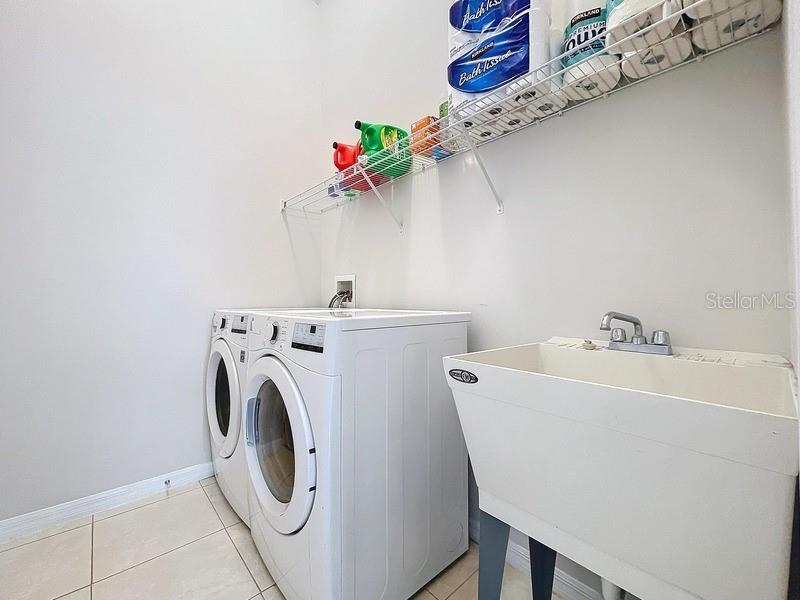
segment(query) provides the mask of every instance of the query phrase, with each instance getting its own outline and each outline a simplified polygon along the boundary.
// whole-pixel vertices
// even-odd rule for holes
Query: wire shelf
[[[361,156],[357,163],[293,197],[281,201],[281,211],[322,214],[348,204],[362,194],[374,192],[402,230],[402,224],[383,199],[380,189],[396,179],[421,172],[464,152],[473,152],[496,200],[498,212],[503,212],[503,205],[481,160],[478,148],[490,142],[565,113],[571,110],[687,64],[701,61],[706,57],[764,33],[781,18],[782,0],[666,0],[606,30],[606,53],[591,55],[565,69],[561,60],[591,45],[594,40],[590,39],[488,95],[455,108],[425,132],[414,133],[372,156]]]

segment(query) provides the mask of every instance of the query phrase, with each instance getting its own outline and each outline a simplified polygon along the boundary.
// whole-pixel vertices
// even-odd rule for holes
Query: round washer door
[[[241,423],[242,406],[237,368],[234,356],[228,344],[222,339],[217,339],[212,344],[208,362],[206,382],[206,396],[208,420],[215,451],[223,458],[228,458],[233,454],[239,439]]]
[[[290,373],[278,359],[268,356],[257,360],[248,371],[248,382],[246,387],[247,409],[247,441],[246,452],[248,472],[261,508],[273,528],[280,533],[289,535],[301,529],[308,519],[313,503],[316,487],[316,466],[314,441],[309,417],[299,389]]]

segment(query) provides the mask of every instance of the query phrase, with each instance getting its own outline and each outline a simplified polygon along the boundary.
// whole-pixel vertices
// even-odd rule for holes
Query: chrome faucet
[[[612,311],[605,314],[601,322],[600,330],[611,331],[611,339],[609,343],[609,350],[615,350],[644,353],[666,355],[672,355],[673,353],[668,332],[664,330],[655,330],[652,335],[652,342],[648,343],[647,339],[643,332],[643,327],[640,319],[634,316]],[[634,334],[628,343],[626,333],[623,328],[612,328],[611,323],[615,320],[631,323],[634,327]]]

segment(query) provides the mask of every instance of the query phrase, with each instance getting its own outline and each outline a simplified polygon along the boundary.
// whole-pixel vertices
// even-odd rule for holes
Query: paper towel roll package
[[[536,118],[542,118],[558,112],[568,104],[568,100],[560,90],[562,81],[560,73],[562,68],[558,58],[561,53],[563,41],[563,31],[555,27],[550,27],[547,46],[541,49],[541,66],[532,69],[530,76],[523,78],[508,88],[508,94],[513,97],[515,102],[524,106],[530,116]],[[545,24],[550,25],[549,15]]]
[[[679,13],[683,7],[683,0],[608,0],[607,9],[607,24],[606,47],[607,51],[616,54],[621,54],[645,49],[671,36],[676,28],[682,25],[682,19]],[[655,24],[656,26],[645,32],[641,32]]]
[[[754,0],[710,0],[710,2],[703,2],[698,4],[696,0],[683,0],[686,8],[686,15],[690,18],[696,20],[707,19],[743,5],[753,3],[758,4],[760,0],[752,1]]]
[[[529,17],[531,36],[530,41],[531,51],[530,70],[533,75],[538,70],[546,65],[551,58],[551,41],[550,37],[551,25],[551,20],[549,9],[541,6],[539,2],[535,1],[532,6]]]
[[[498,126],[505,130],[512,131],[525,125],[530,124],[535,120],[524,110],[517,110],[507,114],[498,121]]]
[[[520,95],[517,100],[525,103],[525,109],[533,118],[543,118],[559,112],[567,106],[568,100],[562,90],[561,61],[559,60],[563,44],[563,29],[552,27],[550,31],[550,42],[549,46],[550,60],[544,68],[536,71],[532,74],[538,80],[545,79]]]
[[[539,94],[525,106],[527,112],[535,118],[544,118],[557,113],[564,109],[568,105],[568,100],[563,91],[557,86],[553,84],[545,88],[544,84],[540,84],[542,87]]]
[[[622,73],[630,79],[638,79],[684,62],[691,54],[691,41],[688,33],[680,36],[668,39],[647,49],[634,52],[625,53],[621,66]]]
[[[531,84],[513,93],[514,102],[524,107],[525,111],[533,118],[543,118],[549,116],[558,112],[567,106],[568,100],[561,89],[559,85],[550,80],[541,82],[536,84]]]
[[[612,90],[617,86],[621,78],[621,73],[617,58],[607,54],[601,54],[593,57],[585,62],[577,64],[564,72],[564,86],[563,91],[567,98],[574,101],[587,100],[599,96]]]
[[[782,3],[778,0],[750,0],[733,8],[729,6],[714,16],[701,19],[700,23],[692,30],[692,42],[698,48],[705,51],[714,50],[737,40],[745,38],[762,30],[779,19],[782,12]]]
[[[561,62],[566,69],[563,76],[564,94],[571,100],[580,101],[601,95],[613,89],[619,82],[621,75],[616,57],[611,56],[605,52],[606,6],[601,0],[569,0],[566,24],[564,30],[564,55]]]
[[[467,131],[469,135],[475,143],[480,143],[499,136],[500,132],[499,128],[492,125],[484,124],[482,125],[474,125],[467,128]],[[466,120],[465,124],[471,122]]]

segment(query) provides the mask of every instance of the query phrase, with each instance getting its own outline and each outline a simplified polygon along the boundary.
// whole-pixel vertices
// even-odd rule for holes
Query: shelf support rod
[[[383,206],[395,222],[399,229],[400,234],[403,234],[404,230],[402,221],[397,217],[371,179],[364,170],[361,165],[357,163],[355,167],[360,174],[364,178]]]
[[[463,124],[459,126],[466,141],[482,173],[485,180],[493,195],[497,205],[497,214],[504,214],[504,204],[494,185],[492,180],[476,147],[469,134]]]

